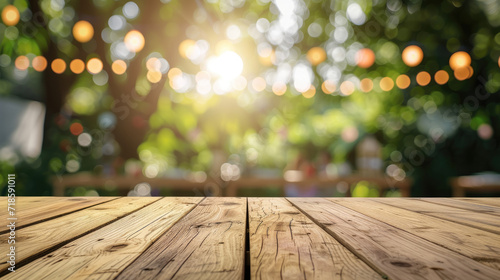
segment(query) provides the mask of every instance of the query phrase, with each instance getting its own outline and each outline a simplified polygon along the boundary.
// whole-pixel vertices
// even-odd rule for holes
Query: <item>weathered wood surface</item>
[[[306,213],[315,221],[321,225],[344,245],[352,250],[359,257],[364,260],[381,273],[392,279],[493,279],[499,275],[499,271],[494,269],[400,229],[374,219],[343,206],[321,198],[316,199],[306,198],[294,198],[289,200],[302,211]]]
[[[45,198],[35,197],[16,197],[15,213],[17,218],[16,224],[18,228],[64,215],[76,211],[115,199],[117,197],[101,197],[97,198],[79,197],[57,198],[50,198],[45,201]],[[5,197],[2,201],[2,211],[0,217],[2,221],[6,220],[8,216],[7,209],[7,200]],[[0,234],[9,231],[3,228],[0,230]]]
[[[478,261],[484,264],[500,270],[500,237],[499,235],[456,223],[444,220],[392,206],[385,205],[370,199],[353,199],[349,200],[341,199],[328,199],[334,202],[393,226],[401,229],[449,249]]]
[[[117,279],[226,279],[230,280],[243,279],[244,273],[244,268],[246,217],[246,198],[206,198],[203,202],[162,236],[137,259],[120,274]]]
[[[249,198],[249,224],[251,279],[292,279],[296,278],[305,279],[382,279],[380,275],[355,256],[347,249],[283,198]]]
[[[169,197],[165,198],[96,198],[18,197],[16,201],[18,223],[24,226],[16,230],[16,272],[9,272],[6,256],[10,246],[6,242],[10,232],[0,233],[0,276],[4,279],[229,279],[410,279],[500,279],[500,198],[236,198]],[[0,217],[7,221],[6,209]],[[6,197],[1,202],[6,208]]]
[[[494,215],[469,211],[455,207],[451,207],[419,200],[411,199],[399,199],[387,198],[385,199],[378,199],[383,203],[416,212],[425,214],[431,216],[450,221],[455,222],[485,230],[496,234],[500,234],[500,219]]]
[[[122,217],[159,199],[160,198],[137,198],[128,197],[117,199],[60,217],[20,229],[16,233],[19,245],[16,251],[17,256],[15,260],[19,263],[30,257],[69,241],[94,229]],[[0,271],[4,270],[8,267],[6,254],[0,254]],[[5,244],[10,234],[8,233],[0,235],[0,243]]]
[[[16,279],[16,277],[24,277],[24,279],[84,279],[113,278],[148,247],[161,234],[197,204],[201,198],[164,198],[152,204],[117,221],[72,242],[53,252],[28,264],[13,274],[8,274],[5,279]],[[150,197],[148,202],[152,202]]]

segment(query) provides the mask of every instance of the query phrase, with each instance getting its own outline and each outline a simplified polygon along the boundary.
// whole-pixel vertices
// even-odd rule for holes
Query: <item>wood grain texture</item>
[[[47,220],[57,217],[95,205],[116,199],[116,197],[79,197],[57,198],[53,198],[46,200],[43,198],[16,197],[16,207],[15,205],[17,219],[16,224],[18,229],[28,225]],[[1,220],[6,220],[7,216],[6,210],[0,216]],[[1,228],[0,234],[7,232],[9,230]],[[7,209],[7,200],[2,199],[5,203],[5,208],[2,209]],[[29,205],[33,202],[35,205],[31,206]]]
[[[496,216],[484,213],[474,212],[453,207],[446,206],[415,199],[403,199],[385,198],[377,200],[385,204],[394,206],[416,212],[439,218],[450,221],[459,223],[498,234],[500,234],[500,219]]]
[[[7,274],[4,279],[112,279],[138,256],[164,232],[196,205],[202,198],[163,198],[119,220],[86,235],[69,243],[57,250],[22,267],[14,273]],[[132,205],[135,201],[130,197]],[[136,198],[140,201],[145,198]],[[155,198],[146,198],[150,200]]]
[[[488,205],[496,207],[500,207],[500,198],[474,198],[470,197],[472,198],[455,198],[455,199],[473,203]]]
[[[329,199],[329,200],[376,219],[425,239],[473,259],[484,264],[494,268],[500,270],[500,235],[495,234],[467,226],[399,208],[383,204],[370,199]]]
[[[374,219],[348,208],[324,199],[302,198],[290,198],[291,202],[318,223],[322,225],[326,230],[340,241],[359,257],[367,262],[374,268],[387,275],[392,279],[494,279],[498,277],[498,271],[459,254],[432,243],[400,229],[396,228]]]
[[[453,207],[458,208],[469,211],[500,216],[500,207],[496,207],[488,205],[483,204],[479,204],[472,202],[451,198],[423,198],[417,200],[421,200],[438,204]]]
[[[162,236],[138,258],[119,275],[116,279],[225,279],[234,280],[243,278],[245,246],[246,198],[212,198],[207,198]]]
[[[331,236],[299,211],[284,198],[248,198],[249,218],[251,279],[383,279],[380,275],[358,258]]]
[[[128,197],[115,200],[98,205],[57,218],[20,229],[16,233],[17,237],[16,260],[18,264],[24,260],[33,256],[41,253],[86,233],[98,227],[122,217],[159,199],[160,198],[136,198]],[[8,267],[6,254],[0,255],[0,271],[4,270]],[[9,235],[8,233],[0,235],[0,244],[6,244]]]

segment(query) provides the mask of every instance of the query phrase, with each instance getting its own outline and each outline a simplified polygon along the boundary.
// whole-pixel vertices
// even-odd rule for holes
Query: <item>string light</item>
[[[440,70],[435,73],[434,78],[437,84],[442,85],[446,84],[448,82],[449,78],[449,74],[444,70]]]
[[[103,65],[102,61],[98,58],[91,58],[87,63],[87,71],[92,74],[97,74],[101,72],[103,68]]]
[[[23,71],[28,69],[29,65],[29,59],[25,56],[20,56],[16,58],[15,63],[15,67],[18,69]]]
[[[401,75],[397,77],[396,82],[397,87],[401,89],[405,89],[409,87],[411,83],[411,80],[408,75],[404,74]]]
[[[48,64],[46,58],[42,56],[36,56],[32,61],[32,66],[36,71],[41,72],[45,70]]]
[[[470,66],[471,62],[471,58],[469,54],[463,51],[460,51],[455,53],[450,57],[449,64],[452,69],[455,70],[469,66]]]
[[[78,74],[82,73],[85,69],[85,63],[80,59],[75,59],[71,61],[70,65],[70,69],[73,73]]]
[[[429,73],[425,71],[422,71],[418,73],[416,78],[417,82],[420,86],[425,86],[429,84],[431,80],[431,77]]]
[[[2,21],[3,21],[5,25],[9,26],[13,26],[17,24],[19,22],[20,18],[20,14],[17,8],[13,5],[8,5],[4,7],[1,14]]]
[[[51,68],[54,73],[58,74],[62,74],[66,69],[66,62],[63,60],[59,58],[58,58],[54,60],[53,60],[51,64]]]
[[[336,86],[334,82],[330,80],[325,80],[322,84],[322,90],[325,94],[329,94],[333,93],[336,89]]]
[[[394,81],[389,77],[385,77],[380,80],[380,88],[384,91],[389,91],[393,89],[394,85]]]
[[[360,89],[364,92],[370,92],[373,88],[373,83],[371,79],[367,78],[360,80]]]
[[[78,21],[73,27],[73,31],[72,29],[73,36],[77,41],[81,43],[85,43],[91,40],[94,34],[94,29],[92,25],[88,21],[82,20]]]
[[[307,52],[306,56],[310,63],[315,66],[325,61],[326,57],[326,53],[324,49],[320,47],[313,47]]]
[[[302,94],[304,97],[309,99],[310,98],[314,97],[316,93],[316,87],[315,89],[314,85],[311,85],[309,89],[302,93]]]
[[[413,45],[407,47],[403,50],[402,55],[403,62],[407,65],[411,67],[414,67],[418,65],[422,62],[424,54],[421,48],[417,46]]]
[[[124,42],[128,50],[129,50],[133,52],[138,52],[142,50],[144,48],[145,42],[144,35],[143,37],[142,33],[137,30],[131,30],[126,34],[124,38]]]
[[[367,48],[363,48],[356,53],[356,62],[359,67],[364,68],[368,68],[370,67],[374,64],[375,60],[375,54],[372,50]]]
[[[113,62],[111,67],[113,72],[118,75],[121,75],[125,73],[127,69],[127,65],[125,61],[121,60],[117,60]]]

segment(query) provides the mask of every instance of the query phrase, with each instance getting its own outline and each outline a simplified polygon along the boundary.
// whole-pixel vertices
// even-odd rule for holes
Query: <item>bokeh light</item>
[[[15,67],[20,70],[27,70],[30,64],[28,57],[24,56],[18,56],[15,60]]]
[[[181,57],[186,58],[190,57],[192,52],[193,52],[196,45],[196,43],[195,41],[190,39],[186,39],[180,43],[178,50]]]
[[[318,65],[324,61],[325,61],[326,57],[326,53],[324,49],[320,47],[312,47],[307,53],[307,58],[310,63],[315,66]]]
[[[54,60],[53,60],[51,64],[51,68],[54,73],[58,74],[62,74],[66,69],[66,62],[63,60],[59,58],[58,58]]]
[[[435,73],[434,78],[437,84],[442,85],[446,84],[448,82],[449,78],[449,74],[444,70],[440,70]]]
[[[124,38],[124,42],[128,50],[133,52],[137,52],[141,51],[144,47],[145,43],[145,39],[142,33],[137,30],[131,30],[126,34]]]
[[[471,58],[469,54],[463,51],[460,51],[455,53],[450,57],[449,62],[450,67],[454,70],[456,70],[460,68],[464,68],[465,67],[470,66],[471,62]]]
[[[125,61],[121,60],[117,60],[113,62],[111,67],[113,72],[118,75],[121,75],[125,73],[127,69],[127,65]]]
[[[286,93],[287,87],[285,83],[281,82],[277,82],[273,84],[272,89],[273,93],[279,96],[280,96]]]
[[[394,81],[389,77],[385,77],[380,80],[380,88],[384,91],[389,91],[393,89],[394,85]]]
[[[367,48],[363,48],[356,53],[356,62],[359,67],[364,68],[368,68],[370,67],[374,64],[375,60],[375,54],[372,50]]]
[[[74,24],[72,32],[73,32],[73,36],[78,42],[85,43],[91,40],[94,34],[94,29],[92,25],[88,21],[82,20]]]
[[[153,83],[157,83],[161,80],[162,76],[162,73],[158,71],[152,70],[151,70],[147,72],[147,76],[146,76],[149,82]]]
[[[405,74],[401,74],[403,75],[398,76],[396,80],[396,84],[398,88],[403,89],[405,89],[409,87],[411,83],[411,80],[409,76]]]
[[[36,71],[41,72],[45,70],[48,64],[46,58],[42,56],[36,56],[32,61],[32,66]]]
[[[257,77],[253,79],[251,84],[253,89],[258,92],[264,91],[266,88],[266,82],[264,78],[261,77]]]
[[[242,73],[243,69],[243,61],[239,55],[232,51],[225,51],[220,56],[208,58],[207,67],[209,71],[223,78],[228,79],[233,79],[237,77]]]
[[[477,132],[479,137],[484,140],[490,140],[493,135],[493,129],[491,125],[483,123],[478,127]]]
[[[322,90],[325,94],[329,94],[333,93],[336,89],[336,86],[334,82],[330,80],[325,80],[322,84]]]
[[[431,80],[431,76],[428,72],[424,71],[422,71],[417,74],[416,79],[417,83],[421,86],[425,86],[429,84]]]
[[[340,88],[341,93],[346,96],[350,95],[354,92],[355,88],[355,86],[353,82],[349,81],[345,81],[341,83]]]
[[[368,78],[365,78],[360,81],[360,89],[364,92],[370,92],[373,88],[373,82],[372,80]]]
[[[311,85],[309,89],[303,92],[302,95],[306,98],[311,98],[315,96],[316,92],[316,87],[315,89],[314,85]]]
[[[407,65],[411,67],[414,67],[418,65],[422,62],[424,56],[423,52],[421,48],[415,45],[412,45],[407,47],[403,50],[402,55],[403,62]]]
[[[75,122],[70,125],[70,131],[73,135],[77,136],[81,134],[83,131],[83,126],[79,123]]]
[[[469,64],[469,66],[457,68],[454,72],[454,75],[457,80],[462,81],[471,78],[473,74],[473,69]]]
[[[13,5],[8,5],[3,8],[1,16],[2,18],[3,23],[8,26],[13,26],[17,24],[19,22],[20,18],[20,14],[17,8]]]
[[[97,74],[101,72],[103,68],[103,62],[98,58],[91,58],[87,63],[87,71],[92,74]]]
[[[75,59],[70,62],[70,69],[74,74],[78,74],[82,73],[85,69],[85,63],[80,59]]]

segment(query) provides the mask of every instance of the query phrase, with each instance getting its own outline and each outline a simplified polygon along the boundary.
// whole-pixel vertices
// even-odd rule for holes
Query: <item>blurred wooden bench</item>
[[[500,193],[500,174],[477,174],[479,175],[462,176],[454,178],[450,180],[454,197],[464,197],[468,193],[484,194],[485,193]]]

